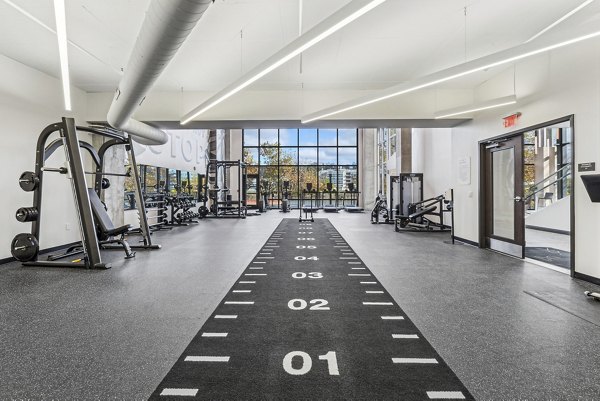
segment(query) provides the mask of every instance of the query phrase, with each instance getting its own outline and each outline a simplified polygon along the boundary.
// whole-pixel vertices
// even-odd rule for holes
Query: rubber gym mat
[[[555,248],[547,247],[525,247],[525,256],[529,258],[537,260],[570,270],[570,257],[571,259],[570,252],[561,250]]]
[[[393,400],[474,399],[470,393],[327,219],[317,219],[313,222],[299,222],[295,219],[284,219],[201,329],[152,395],[151,400],[201,399],[206,400]]]

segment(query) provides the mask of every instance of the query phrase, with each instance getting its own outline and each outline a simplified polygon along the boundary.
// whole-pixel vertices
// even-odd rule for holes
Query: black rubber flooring
[[[365,400],[473,399],[469,392],[326,218],[302,223],[295,219],[284,219],[178,360],[150,398],[154,400],[200,399],[205,400],[320,400],[324,399]]]
[[[525,247],[525,256],[529,258],[537,260],[570,270],[570,252],[565,251],[549,247]]]

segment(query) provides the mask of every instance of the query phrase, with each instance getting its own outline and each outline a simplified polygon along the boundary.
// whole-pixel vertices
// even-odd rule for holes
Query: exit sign
[[[519,117],[520,119],[521,113],[519,112],[516,113],[503,118],[503,124],[505,128],[513,127],[517,124]]]

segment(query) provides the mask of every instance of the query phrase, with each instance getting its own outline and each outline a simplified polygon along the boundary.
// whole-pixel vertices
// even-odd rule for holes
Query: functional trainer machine
[[[343,192],[342,204],[343,208],[346,212],[353,213],[361,213],[365,210],[358,206],[359,201],[358,203],[360,192],[354,187],[354,183],[351,182],[347,184],[347,189]]]
[[[309,221],[314,222],[313,212],[317,210],[316,201],[318,196],[317,191],[313,188],[312,183],[306,183],[306,188],[302,189],[300,202],[301,206],[300,209],[299,222]],[[310,200],[309,204],[305,203],[306,199]],[[304,211],[304,218],[301,216]]]
[[[281,208],[281,212],[286,213],[291,211],[291,207],[289,199],[290,191],[289,193],[290,181],[283,181],[282,188],[282,197]]]
[[[322,193],[322,206],[323,210],[327,213],[337,213],[339,209],[338,206],[338,195],[337,190],[334,189],[332,182],[326,183],[326,189]],[[328,194],[328,202],[329,203],[325,204],[325,194]],[[335,194],[335,197],[332,196]]]
[[[390,183],[389,187],[390,195],[389,209],[388,216],[389,220],[394,221],[399,216],[407,216],[410,214],[409,209],[409,204],[420,202],[424,199],[423,194],[423,173],[402,173],[396,176],[390,176]]]

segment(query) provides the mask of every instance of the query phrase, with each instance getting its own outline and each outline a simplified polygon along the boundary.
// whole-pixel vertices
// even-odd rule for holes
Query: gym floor
[[[150,396],[283,218],[298,216],[271,211],[263,215],[246,219],[205,220],[196,226],[176,228],[155,234],[155,241],[163,245],[163,250],[137,253],[135,260],[123,260],[120,252],[104,253],[114,264],[109,271],[25,268],[15,263],[0,266],[0,399],[113,399],[142,400]],[[597,399],[600,392],[600,336],[596,335],[600,322],[600,303],[584,298],[583,290],[599,288],[560,273],[515,259],[469,246],[447,244],[448,234],[395,233],[392,226],[369,224],[369,214],[325,214],[321,212],[314,217],[327,217],[476,399],[487,400]]]

